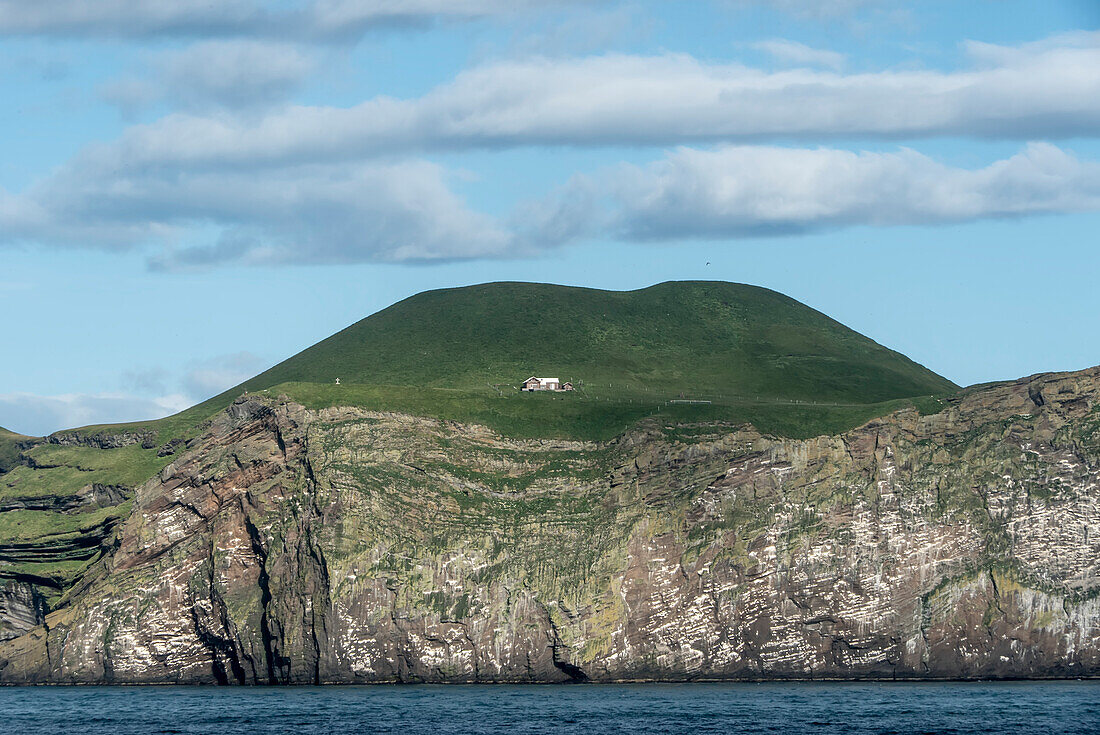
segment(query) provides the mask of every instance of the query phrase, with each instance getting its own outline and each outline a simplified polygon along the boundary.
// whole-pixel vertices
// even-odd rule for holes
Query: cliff
[[[308,409],[287,399],[248,395],[217,415],[198,435],[163,458],[159,474],[133,490],[104,488],[79,500],[90,519],[63,538],[83,564],[62,582],[11,573],[0,593],[0,683],[177,682],[181,683],[594,681],[772,678],[1100,676],[1100,502],[1100,367],[1079,373],[1045,375],[964,392],[933,416],[905,409],[841,434],[798,440],[765,436],[748,427],[719,423],[664,425],[650,419],[608,442],[506,438],[484,427],[353,408]],[[56,535],[30,535],[0,550],[5,565],[56,552]]]

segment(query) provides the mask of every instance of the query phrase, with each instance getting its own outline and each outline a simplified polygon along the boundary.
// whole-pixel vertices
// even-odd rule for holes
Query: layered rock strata
[[[181,683],[484,682],[827,678],[1047,677],[1100,675],[1100,368],[1073,374],[1044,375],[964,393],[936,416],[904,410],[844,434],[799,441],[766,437],[745,426],[643,424],[610,444],[508,439],[480,427],[347,408],[310,411],[286,400],[245,397],[221,414],[157,475],[135,491],[128,517],[112,528],[103,555],[47,612],[32,583],[1,587],[0,683],[176,682]]]

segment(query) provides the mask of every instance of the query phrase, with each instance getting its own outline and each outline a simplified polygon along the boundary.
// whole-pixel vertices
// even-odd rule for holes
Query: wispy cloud
[[[145,74],[128,76],[107,83],[100,90],[101,97],[130,115],[147,106],[159,104],[200,113],[224,109],[239,112],[249,112],[283,103],[301,86],[316,67],[315,59],[304,47],[285,43],[235,39],[199,42],[182,49],[164,53],[151,59]]]
[[[764,52],[781,62],[796,65],[825,67],[839,71],[846,64],[846,56],[838,52],[814,48],[798,42],[784,39],[770,39],[753,43],[752,47]]]
[[[189,406],[190,402],[184,395],[171,395],[153,398],[147,398],[120,393],[70,394],[46,396],[27,393],[0,394],[0,426],[26,435],[41,436],[63,429],[90,425],[159,418],[175,413]]]
[[[264,361],[252,352],[242,351],[235,353],[217,356],[192,362],[182,380],[183,393],[196,403],[221,393],[257,374],[265,367]]]
[[[26,392],[0,393],[0,426],[30,436],[43,436],[59,430],[83,426],[157,419],[178,412],[220,393],[261,372],[267,365],[263,359],[250,352],[243,351],[188,361],[181,374],[177,369],[158,367],[130,370],[120,375],[121,391],[90,394],[76,393],[57,395],[43,395]]]

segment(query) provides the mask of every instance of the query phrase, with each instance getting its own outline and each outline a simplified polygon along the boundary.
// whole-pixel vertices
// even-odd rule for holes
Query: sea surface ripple
[[[394,686],[230,688],[200,687],[46,687],[0,688],[0,732],[97,735],[225,733],[392,733],[396,735],[462,735],[510,733],[591,733],[632,735],[729,733],[904,734],[968,735],[972,733],[1100,733],[1100,681],[947,683],[770,683],[536,686]]]

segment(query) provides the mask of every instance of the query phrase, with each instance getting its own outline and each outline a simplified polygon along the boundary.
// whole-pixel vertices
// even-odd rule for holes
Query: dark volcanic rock
[[[0,682],[144,682],[601,681],[639,679],[1100,676],[1100,368],[1079,373],[1040,376],[965,393],[937,416],[902,411],[841,435],[794,441],[765,437],[748,428],[703,424],[669,430],[647,423],[610,444],[505,439],[481,427],[351,409],[308,410],[284,400],[242,399],[213,420],[203,434],[134,496],[132,515],[100,541],[108,551],[41,621],[23,587],[6,593],[8,629],[21,634],[0,644]]]

